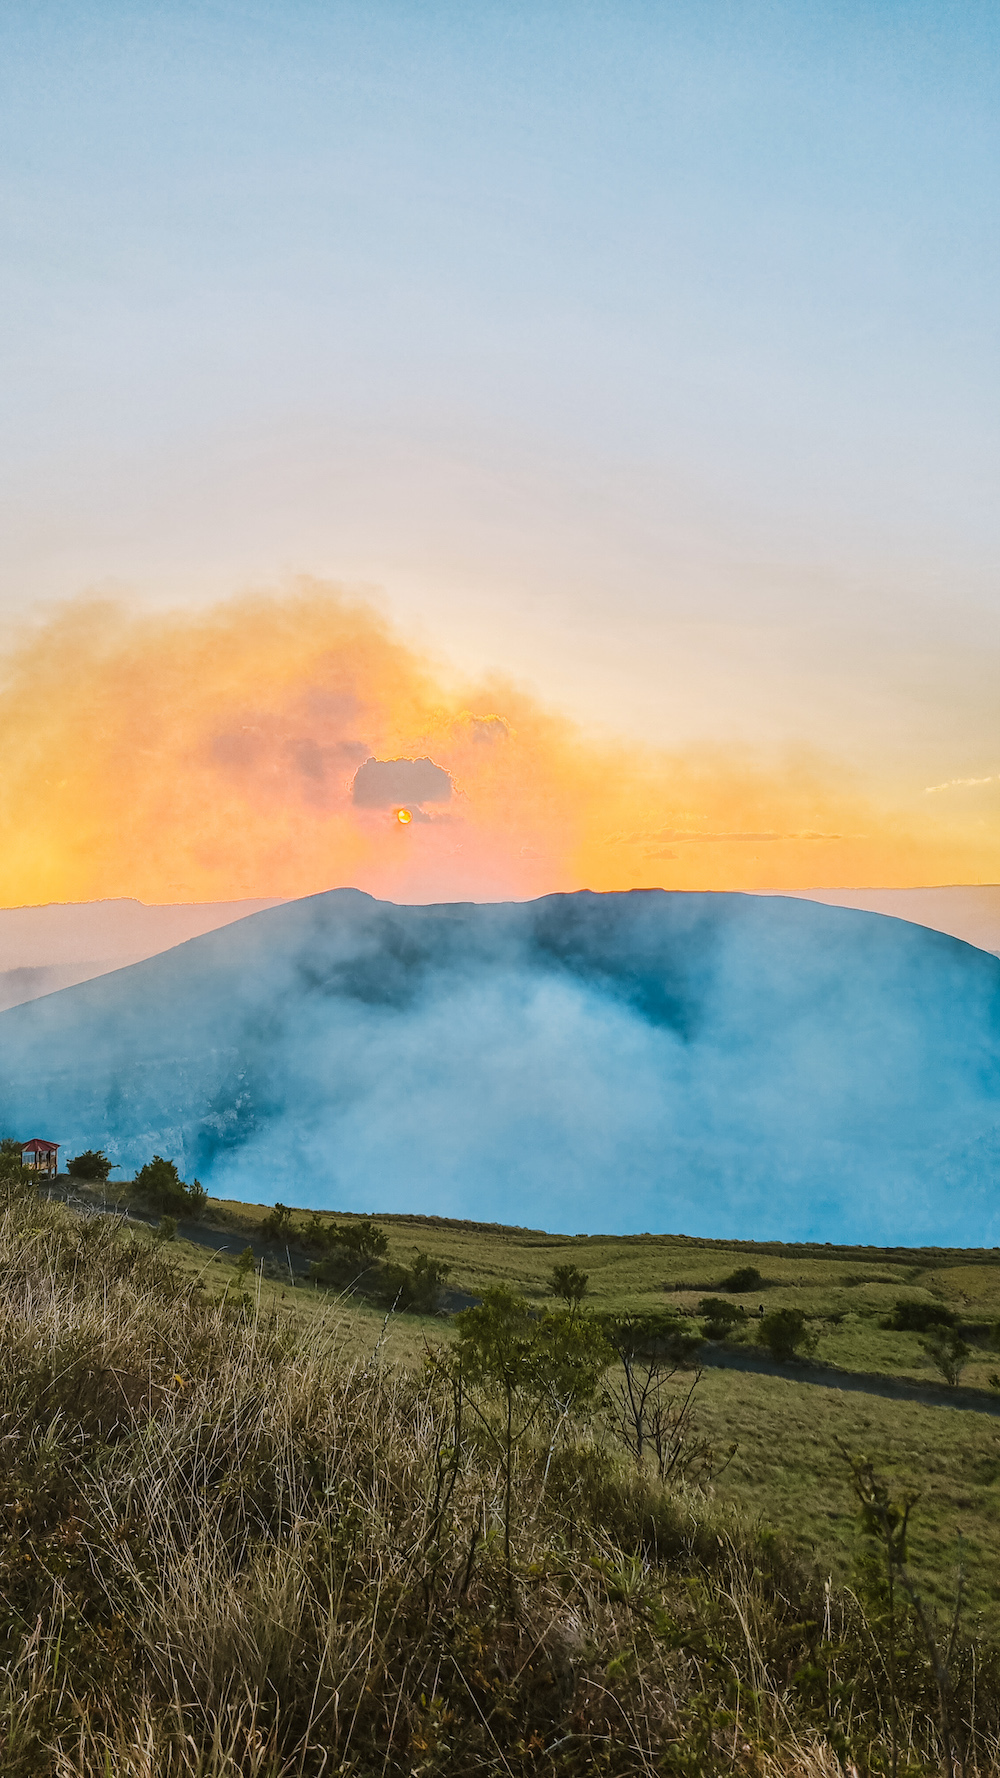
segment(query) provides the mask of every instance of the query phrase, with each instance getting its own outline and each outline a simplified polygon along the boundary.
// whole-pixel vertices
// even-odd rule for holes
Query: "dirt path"
[[[1000,1394],[972,1388],[954,1387],[873,1373],[844,1371],[834,1367],[794,1360],[782,1364],[760,1353],[728,1349],[714,1343],[707,1343],[700,1352],[698,1362],[705,1368],[739,1371],[783,1378],[787,1381],[917,1403],[1000,1416]]]

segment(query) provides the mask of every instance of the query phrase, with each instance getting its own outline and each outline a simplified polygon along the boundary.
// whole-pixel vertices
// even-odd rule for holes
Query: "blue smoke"
[[[662,1230],[712,1236],[984,1245],[1000,1241],[1000,961],[947,936],[892,918],[781,898],[651,891],[553,896],[528,904],[399,907],[344,889],[269,910],[127,969],[0,1015],[0,1105],[5,1129],[61,1140],[65,1152],[101,1145],[129,1171],[158,1150],[218,1195],[358,1210],[419,1212],[581,1232]]]

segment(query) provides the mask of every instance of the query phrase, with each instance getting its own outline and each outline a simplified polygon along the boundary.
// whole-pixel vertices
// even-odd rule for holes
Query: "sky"
[[[10,0],[0,24],[0,350],[1,897],[8,903],[135,893],[148,900],[299,894],[345,882],[413,900],[651,884],[719,888],[1000,880],[998,380],[998,13],[982,4],[534,3],[47,4]],[[412,798],[411,822],[353,794],[365,759],[430,759],[449,780],[446,801]]]

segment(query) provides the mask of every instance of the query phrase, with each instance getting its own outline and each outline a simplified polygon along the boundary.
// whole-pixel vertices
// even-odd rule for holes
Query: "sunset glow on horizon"
[[[981,817],[984,788],[925,796],[918,806],[895,807],[887,789],[806,748],[770,756],[725,746],[664,750],[595,736],[507,682],[464,685],[403,641],[372,607],[320,583],[303,583],[281,594],[244,596],[209,609],[149,615],[108,602],[78,601],[37,629],[7,661],[0,707],[5,767],[0,805],[0,899],[6,906],[127,896],[157,902],[308,894],[347,884],[399,901],[520,898],[579,888],[736,889],[971,881],[1000,876],[1000,845]]]

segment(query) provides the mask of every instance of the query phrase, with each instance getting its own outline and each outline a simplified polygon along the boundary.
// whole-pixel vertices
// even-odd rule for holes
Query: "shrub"
[[[790,1308],[773,1310],[758,1323],[757,1340],[778,1362],[786,1362],[800,1352],[808,1353],[814,1350],[817,1342],[817,1335],[810,1327],[806,1317],[802,1311]]]
[[[360,1285],[367,1289],[371,1286],[381,1301],[383,1294],[384,1271],[377,1270],[388,1249],[388,1238],[384,1230],[369,1217],[341,1226],[329,1225],[325,1233],[326,1253],[324,1258],[311,1266],[311,1275],[316,1282],[333,1286]]]
[[[8,1195],[21,1193],[37,1186],[37,1178],[32,1169],[25,1167],[22,1161],[23,1150],[21,1142],[16,1139],[7,1137],[0,1140],[0,1188]]]
[[[339,1247],[358,1261],[370,1265],[385,1255],[388,1249],[388,1237],[383,1229],[368,1215],[341,1227],[334,1227],[328,1236],[328,1244],[333,1248]]]
[[[704,1342],[700,1330],[687,1319],[668,1311],[617,1315],[602,1315],[597,1318],[608,1340],[620,1357],[628,1354],[640,1358],[650,1358],[677,1368],[687,1368],[696,1363],[698,1354]]]
[[[704,1330],[707,1338],[714,1340],[723,1339],[733,1332],[735,1327],[746,1319],[745,1311],[741,1307],[722,1298],[706,1297],[699,1302],[698,1313],[705,1323]]]
[[[755,1291],[763,1286],[764,1280],[759,1270],[751,1266],[746,1266],[735,1270],[722,1280],[720,1288],[734,1294],[745,1294]]]
[[[954,1312],[939,1304],[901,1299],[896,1302],[892,1311],[881,1323],[883,1328],[898,1331],[909,1331],[922,1333],[933,1327],[955,1326],[957,1318]]]
[[[261,1222],[259,1233],[261,1239],[266,1242],[290,1242],[294,1237],[295,1232],[292,1225],[292,1210],[281,1202],[275,1204],[273,1211]]]
[[[441,1289],[450,1272],[448,1265],[418,1250],[410,1268],[399,1264],[386,1264],[381,1270],[379,1295],[385,1304],[401,1311],[427,1315],[434,1314],[438,1307]]]
[[[429,1315],[437,1311],[442,1287],[451,1270],[447,1264],[419,1250],[409,1266],[387,1260],[388,1235],[371,1217],[362,1217],[347,1225],[323,1224],[315,1214],[303,1231],[290,1224],[290,1213],[281,1205],[276,1206],[277,1228],[285,1239],[323,1250],[323,1257],[311,1264],[310,1277],[314,1283],[331,1288],[349,1289],[393,1311]],[[263,1227],[266,1232],[276,1219],[269,1218]]]
[[[202,1213],[208,1196],[197,1179],[189,1187],[180,1179],[177,1168],[173,1161],[154,1154],[151,1161],[145,1164],[136,1175],[132,1187],[133,1195],[154,1209],[173,1217],[186,1215],[197,1217]]]
[[[74,1178],[103,1184],[107,1183],[113,1165],[102,1150],[87,1150],[69,1160],[66,1169],[68,1175]]]

